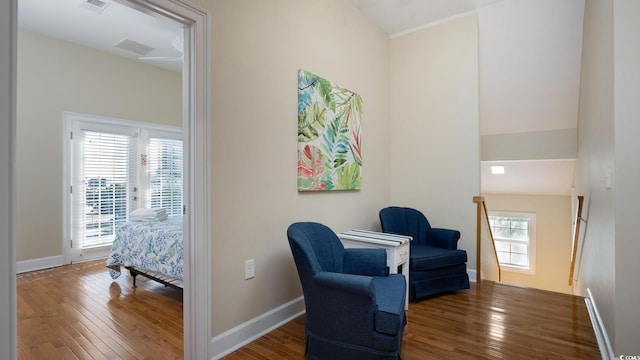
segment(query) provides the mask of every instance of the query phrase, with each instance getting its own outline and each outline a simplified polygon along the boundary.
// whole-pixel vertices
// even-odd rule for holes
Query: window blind
[[[182,215],[183,207],[183,144],[181,140],[158,138],[149,138],[148,143],[148,165],[149,187],[148,206],[152,208],[164,208],[169,216],[176,215]]]
[[[132,162],[135,157],[131,156],[134,142],[130,136],[126,135],[95,131],[81,130],[79,181],[76,182],[81,188],[74,191],[79,204],[76,208],[76,234],[75,238],[79,240],[79,247],[83,249],[111,244],[114,240],[116,225],[127,220],[129,208],[129,184],[135,183],[132,180],[133,172]]]

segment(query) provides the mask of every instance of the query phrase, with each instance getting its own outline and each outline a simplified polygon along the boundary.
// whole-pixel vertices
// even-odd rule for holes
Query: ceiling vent
[[[105,9],[111,4],[111,2],[106,0],[84,0],[83,3],[83,7],[87,9],[97,13],[101,13]]]
[[[138,42],[129,39],[125,39],[114,46],[116,47],[134,53],[140,56],[146,55],[155,49],[154,48]]]

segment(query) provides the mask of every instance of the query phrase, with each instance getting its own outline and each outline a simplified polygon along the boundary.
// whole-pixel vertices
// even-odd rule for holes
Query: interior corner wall
[[[614,167],[614,92],[613,29],[613,1],[606,1],[586,1],[585,7],[579,117],[578,128],[578,157],[575,170],[575,194],[584,196],[583,217],[586,221],[583,240],[579,247],[576,286],[574,290],[575,295],[585,296],[586,288],[590,289],[610,339],[614,339],[617,334],[614,320],[616,295],[615,223],[614,208],[614,193],[618,190],[606,188],[607,170]]]
[[[507,211],[536,213],[535,274],[528,274],[512,272],[502,268],[502,282],[558,292],[572,294],[572,289],[568,284],[572,238],[571,196],[534,195],[483,194],[488,211]]]
[[[67,111],[108,117],[178,126],[182,126],[182,79],[180,74],[105,53],[26,30],[20,29],[18,34],[16,170],[17,213],[16,244],[16,261],[29,260],[62,255],[63,216],[62,212],[63,112]]]
[[[640,50],[637,45],[637,36],[640,32],[640,2],[633,0],[614,0],[614,39],[614,112],[615,124],[614,128],[615,156],[614,182],[615,226],[615,336],[614,347],[617,355],[640,355],[640,344],[638,340],[638,324],[640,324],[640,312],[637,307],[640,302],[640,288],[638,284],[640,245],[637,228],[640,221],[637,191],[640,178],[640,163],[637,158],[640,153],[640,143],[637,138],[640,133],[640,89],[638,85],[640,81]]]
[[[432,226],[461,230],[461,239],[458,246],[468,252],[468,268],[475,269],[476,208],[472,198],[480,194],[479,98],[478,89],[478,24],[476,15],[470,15],[394,39],[390,43],[390,67],[391,109],[390,113],[391,163],[391,204],[396,205],[414,207],[425,213]]]
[[[338,233],[352,228],[373,229],[380,227],[376,211],[389,203],[389,128],[388,37],[348,0],[273,0],[214,1],[198,0],[199,5],[211,13],[212,90],[211,95],[212,127],[211,140],[212,208],[211,229],[212,333],[214,337],[300,297],[302,292],[286,235],[287,226],[296,221],[315,221],[325,224]],[[361,95],[363,102],[362,127],[362,188],[356,191],[297,192],[297,73],[300,67]],[[255,278],[244,280],[244,265],[246,259],[255,259]]]

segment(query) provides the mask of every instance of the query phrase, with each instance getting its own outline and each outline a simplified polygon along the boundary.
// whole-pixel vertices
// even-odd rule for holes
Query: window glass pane
[[[527,229],[528,227],[528,219],[524,218],[511,218],[511,227],[515,229]]]
[[[525,229],[512,229],[510,238],[516,240],[528,240],[528,231]]]
[[[511,237],[511,232],[509,228],[497,227],[496,226],[493,230],[494,237],[504,239],[510,239]]]
[[[495,240],[496,251],[501,252],[509,252],[510,250],[510,242],[500,241]]]
[[[509,264],[510,262],[510,253],[508,252],[497,252],[499,264]]]
[[[513,265],[521,266],[524,267],[528,267],[529,263],[527,255],[513,254],[511,254],[511,260]]]
[[[528,247],[526,244],[518,243],[512,243],[511,246],[511,252],[515,254],[520,254],[527,255],[528,253]]]

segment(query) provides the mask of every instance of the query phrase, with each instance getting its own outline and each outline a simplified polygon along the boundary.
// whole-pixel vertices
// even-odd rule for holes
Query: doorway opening
[[[208,13],[178,0],[115,0],[112,5],[121,4],[156,18],[161,18],[179,24],[184,30],[182,62],[182,108],[181,113],[184,144],[184,269],[184,302],[183,306],[184,332],[184,350],[185,358],[207,358],[210,335],[210,299],[209,264],[210,259],[208,219],[209,207],[208,185],[209,181],[208,166],[209,149],[207,145],[209,131],[208,84],[208,33]],[[15,24],[13,30],[17,35],[18,31]],[[20,102],[20,95],[18,91],[18,105]],[[49,13],[45,17],[55,17]],[[21,185],[16,185],[18,191]],[[18,218],[20,214],[13,214]]]

